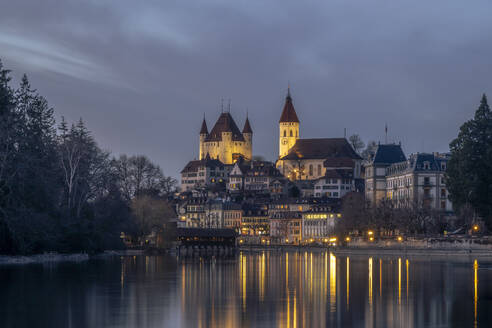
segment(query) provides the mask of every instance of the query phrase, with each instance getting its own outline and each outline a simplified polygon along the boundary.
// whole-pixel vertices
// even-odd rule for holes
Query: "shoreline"
[[[371,255],[394,256],[399,256],[403,255],[410,256],[449,256],[472,257],[488,258],[492,259],[492,250],[478,248],[474,249],[443,248],[441,247],[429,248],[407,247],[336,247],[314,246],[277,245],[273,246],[252,245],[250,246],[242,246],[238,247],[239,251],[249,252],[268,251],[275,251],[279,252],[292,251],[300,251],[319,252],[328,251],[333,252],[334,255]]]
[[[115,256],[130,256],[145,255],[145,250],[129,250],[108,250],[98,254],[78,253],[72,253],[68,254],[53,252],[29,255],[0,255],[0,266],[7,265],[41,264],[48,263],[52,263],[73,262],[78,263],[87,261],[91,259],[97,259]]]

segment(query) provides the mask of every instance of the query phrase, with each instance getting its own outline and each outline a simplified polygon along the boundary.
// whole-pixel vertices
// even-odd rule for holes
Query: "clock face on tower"
[[[288,141],[286,138],[283,138],[282,140],[282,144],[285,145],[287,145]]]

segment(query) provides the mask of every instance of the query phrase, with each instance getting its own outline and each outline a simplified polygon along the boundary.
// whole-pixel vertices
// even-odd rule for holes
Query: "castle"
[[[224,164],[232,164],[241,157],[247,160],[252,160],[252,138],[253,134],[248,117],[246,119],[242,132],[238,128],[230,113],[231,112],[222,112],[209,134],[206,122],[204,117],[199,135],[199,159],[202,160],[206,158],[210,158],[219,160]]]
[[[300,139],[300,122],[294,107],[289,87],[279,122],[279,152],[276,167],[283,175],[291,180],[313,180],[325,176],[327,168],[329,169],[331,164],[325,162],[331,158],[341,158],[348,159],[353,163],[354,177],[359,179],[361,170],[361,158],[354,150],[345,138],[324,138]],[[247,116],[242,132],[238,128],[230,112],[222,112],[209,134],[206,122],[204,117],[199,135],[199,160],[213,159],[218,160],[224,164],[234,164],[240,157],[248,161],[252,159],[252,141],[253,133]]]

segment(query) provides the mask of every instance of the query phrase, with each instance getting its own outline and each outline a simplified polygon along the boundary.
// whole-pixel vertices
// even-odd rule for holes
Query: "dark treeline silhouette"
[[[56,126],[53,111],[46,100],[33,89],[25,74],[18,89],[11,88],[10,70],[4,69],[0,60],[0,254],[27,254],[47,251],[76,252],[81,251],[92,252],[123,247],[119,233],[125,232],[136,237],[148,232],[151,228],[172,214],[166,201],[169,194],[174,191],[176,181],[163,175],[162,170],[143,156],[139,156],[112,158],[110,153],[101,149],[82,121],[69,125],[64,119]],[[145,213],[135,211],[131,209],[146,209]]]

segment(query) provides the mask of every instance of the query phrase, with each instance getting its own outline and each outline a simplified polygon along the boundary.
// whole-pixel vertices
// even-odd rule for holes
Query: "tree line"
[[[174,214],[167,199],[176,188],[176,180],[165,176],[160,168],[144,156],[120,156],[116,158],[100,147],[81,119],[75,123],[70,124],[63,118],[57,126],[52,109],[45,98],[32,88],[26,75],[22,77],[20,85],[16,88],[11,87],[10,71],[4,68],[0,60],[0,253],[15,254],[25,254],[49,251],[74,252],[83,251],[92,252],[123,247],[119,233],[124,232],[136,238],[144,235]]]

